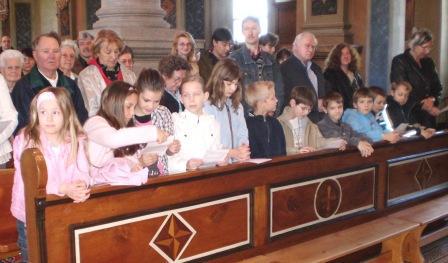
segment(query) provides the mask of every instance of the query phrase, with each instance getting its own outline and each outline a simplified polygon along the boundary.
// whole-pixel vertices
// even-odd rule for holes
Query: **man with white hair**
[[[230,54],[230,58],[234,59],[240,67],[243,76],[242,80],[244,85],[243,92],[244,96],[245,87],[256,81],[273,81],[275,85],[275,93],[278,100],[275,116],[279,116],[284,105],[284,96],[283,84],[279,67],[275,59],[269,54],[261,50],[259,43],[259,35],[261,31],[260,24],[258,18],[249,16],[242,20],[242,31],[245,38],[245,42],[241,48]],[[244,111],[246,116],[251,109],[243,100]]]
[[[309,32],[302,32],[295,37],[292,50],[294,55],[289,57],[285,62],[281,64],[280,68],[283,79],[285,95],[288,98],[293,87],[298,86],[304,86],[309,88],[315,95],[314,107],[308,117],[314,122],[318,122],[320,119],[322,114],[320,112],[322,108],[321,99],[325,94],[325,83],[322,70],[317,64],[311,61],[314,56],[318,42],[313,33]]]

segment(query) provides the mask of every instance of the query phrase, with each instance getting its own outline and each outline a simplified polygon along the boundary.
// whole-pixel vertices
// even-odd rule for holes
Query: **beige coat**
[[[86,108],[90,117],[96,115],[100,107],[101,93],[106,87],[106,83],[102,77],[101,73],[95,65],[90,65],[80,72],[78,79],[78,85],[83,97]],[[135,73],[123,67],[121,69],[124,81],[134,86],[136,79]]]
[[[278,119],[283,129],[285,137],[286,145],[286,149],[287,155],[297,154],[299,151],[298,147],[294,147],[293,127],[289,121],[295,117],[291,107],[288,106],[284,108],[282,115],[278,117]],[[334,138],[327,139],[323,137],[318,128],[312,121],[308,119],[308,124],[305,129],[304,140],[304,145],[306,146],[315,148],[316,150],[326,148],[332,143],[334,142]]]

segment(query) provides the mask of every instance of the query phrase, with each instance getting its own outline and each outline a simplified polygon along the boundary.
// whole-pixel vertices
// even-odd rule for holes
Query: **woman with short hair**
[[[99,109],[100,105],[101,92],[110,84],[114,81],[121,80],[133,85],[136,81],[136,77],[135,73],[119,65],[118,58],[120,53],[124,45],[122,40],[115,31],[104,29],[98,32],[94,40],[93,47],[94,58],[89,61],[89,66],[80,72],[78,80],[78,85],[82,92],[85,104],[90,117],[91,116],[95,115]]]
[[[405,114],[411,113],[416,118],[416,122],[421,124],[426,127],[436,128],[436,117],[440,112],[437,106],[439,97],[441,96],[442,86],[434,62],[429,56],[429,54],[433,46],[433,37],[431,32],[427,29],[420,29],[414,28],[411,37],[408,42],[408,48],[405,52],[394,57],[392,61],[390,77],[391,82],[407,81],[411,84],[412,90],[409,96],[408,100],[404,106]]]
[[[73,40],[69,39],[65,39],[67,40],[62,41],[60,48],[61,52],[61,57],[60,61],[59,68],[66,76],[76,81],[76,80],[78,76],[73,72],[73,68],[75,63],[76,58],[78,57],[79,51],[77,44]]]
[[[10,93],[11,93],[17,81],[21,78],[22,74],[22,69],[24,61],[24,55],[19,51],[10,49],[2,52],[0,56],[0,72],[4,77],[6,81]]]

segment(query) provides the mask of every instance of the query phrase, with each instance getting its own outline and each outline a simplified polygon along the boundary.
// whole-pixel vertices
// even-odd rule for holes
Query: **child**
[[[289,106],[285,107],[282,115],[278,119],[283,129],[286,142],[286,149],[287,155],[311,152],[319,149],[336,147],[342,150],[345,149],[346,142],[341,139],[335,139],[331,138],[325,139],[319,131],[318,127],[307,117],[313,107],[314,95],[307,87],[294,87],[291,92],[289,100]]]
[[[373,103],[372,109],[372,113],[375,117],[376,122],[379,124],[383,131],[383,132],[387,131],[391,131],[392,127],[388,127],[387,121],[384,118],[383,114],[383,110],[386,104],[386,99],[387,95],[383,89],[377,86],[372,86],[368,88],[370,89],[369,90],[372,94],[374,98]]]
[[[324,96],[323,101],[324,112],[326,113],[325,117],[317,124],[322,135],[326,138],[341,138],[346,141],[349,145],[357,147],[363,157],[367,157],[371,155],[374,150],[370,143],[363,136],[356,132],[348,125],[340,121],[343,113],[343,100],[342,96],[338,92],[331,91]]]
[[[258,81],[249,85],[246,90],[246,101],[250,107],[254,110],[246,117],[246,121],[249,133],[249,139],[252,158],[270,158],[275,156],[286,155],[285,137],[281,126],[278,120],[268,114],[275,110],[278,101],[275,95],[274,83],[270,81]]]
[[[170,111],[166,107],[159,104],[164,90],[164,81],[161,75],[157,70],[151,69],[143,69],[140,74],[135,85],[135,87],[139,94],[138,102],[135,108],[134,122],[136,126],[154,125],[158,128],[164,131],[170,135],[174,135],[174,127]],[[168,173],[168,166],[166,154],[158,156],[156,154],[148,155],[148,157],[158,161],[148,167],[150,176],[165,175]],[[176,140],[168,147],[167,154],[170,155],[177,153],[180,148],[180,142]]]
[[[373,96],[367,88],[361,88],[354,92],[353,99],[353,103],[354,109],[346,109],[341,120],[351,126],[353,130],[365,136],[374,142],[378,142],[384,140],[394,143],[398,141],[400,137],[397,132],[384,132],[375,119],[371,112],[373,105]]]
[[[411,111],[409,111],[404,107],[408,100],[409,95],[412,90],[412,86],[408,82],[404,81],[401,81],[397,83],[392,83],[391,88],[391,96],[387,96],[387,110],[391,120],[393,128],[397,128],[401,124],[405,123],[414,125],[408,125],[408,129],[416,129],[417,134],[421,134],[424,138],[430,138],[434,134],[435,130],[433,129],[427,129],[419,124],[414,124],[414,119]]]
[[[84,126],[86,132],[89,140],[88,149],[90,160],[92,178],[94,184],[106,183],[124,185],[140,185],[146,182],[148,177],[148,168],[143,168],[153,164],[156,160],[149,154],[139,155],[139,144],[157,140],[159,143],[166,140],[167,134],[159,129],[152,125],[148,126],[135,127],[132,118],[134,114],[134,108],[137,103],[138,98],[137,91],[130,85],[122,81],[114,81],[102,92],[100,109],[97,115],[89,119]]]
[[[204,104],[204,111],[214,116],[220,125],[221,138],[221,142],[224,148],[230,149],[229,153],[229,157],[233,158],[239,161],[243,161],[249,159],[250,155],[248,134],[243,107],[241,103],[242,90],[240,80],[241,75],[239,67],[234,60],[228,59],[223,59],[217,63],[214,67],[207,85],[206,89],[211,94],[208,101]]]
[[[68,92],[62,88],[45,88],[34,97],[30,106],[30,121],[26,127],[19,132],[14,141],[13,148],[15,171],[12,195],[11,212],[17,220],[18,242],[21,252],[22,261],[27,262],[27,251],[25,201],[24,184],[22,178],[20,159],[23,152],[26,148],[38,148],[44,156],[47,169],[47,178],[46,193],[69,197],[76,203],[85,201],[89,196],[89,168],[87,158],[84,149],[85,138],[75,112],[71,98]]]
[[[169,168],[169,173],[183,172],[187,170],[196,170],[202,165],[206,163],[205,157],[218,156],[214,159],[219,159],[218,165],[225,165],[228,161],[227,157],[229,150],[223,149],[220,140],[220,129],[219,124],[212,115],[207,114],[203,109],[204,103],[208,100],[209,93],[204,91],[204,85],[201,77],[197,76],[188,76],[181,85],[180,89],[181,99],[185,107],[185,111],[178,113],[173,113],[173,118],[175,134],[175,138],[179,140],[181,145],[180,151],[176,154],[172,156],[168,156]]]

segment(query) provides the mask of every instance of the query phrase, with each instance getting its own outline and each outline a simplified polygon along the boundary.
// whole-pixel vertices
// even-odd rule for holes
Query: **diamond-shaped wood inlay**
[[[421,190],[427,188],[427,187],[430,183],[433,172],[431,167],[429,164],[427,159],[423,159],[420,163],[418,168],[414,176],[417,183],[420,189]]]
[[[196,232],[180,215],[176,214],[171,214],[161,227],[156,235],[150,243],[150,245],[165,258],[174,261],[180,257],[183,251],[196,233]]]

